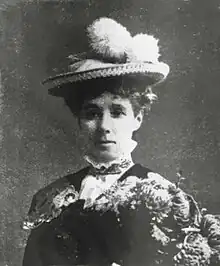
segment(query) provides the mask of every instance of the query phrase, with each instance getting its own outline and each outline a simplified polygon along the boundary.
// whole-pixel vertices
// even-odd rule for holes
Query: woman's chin
[[[101,151],[97,152],[95,156],[97,161],[102,162],[110,162],[115,160],[119,158],[121,156],[117,153],[113,153],[108,151]]]

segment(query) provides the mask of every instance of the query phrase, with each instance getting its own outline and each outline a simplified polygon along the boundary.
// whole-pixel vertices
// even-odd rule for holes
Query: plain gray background
[[[220,4],[218,0],[205,1],[197,0],[117,0],[105,1],[101,0],[61,1],[5,1],[1,0],[0,9],[0,46],[1,90],[0,143],[1,147],[0,166],[1,177],[0,183],[0,266],[21,265],[25,243],[28,233],[23,231],[20,225],[29,208],[33,194],[38,190],[59,177],[79,169],[85,165],[80,156],[80,146],[83,142],[76,127],[76,122],[62,100],[47,95],[47,89],[42,86],[40,81],[48,76],[64,70],[68,62],[66,58],[70,53],[82,52],[87,48],[84,39],[84,28],[97,17],[106,16],[116,19],[129,29],[134,34],[147,31],[160,39],[162,59],[171,66],[171,73],[166,82],[155,89],[160,101],[153,106],[151,113],[145,120],[142,128],[137,135],[139,146],[134,153],[135,160],[159,172],[172,181],[176,181],[176,171],[181,168],[186,178],[183,189],[193,194],[201,206],[208,208],[210,212],[220,213],[220,180],[219,176],[220,168],[220,52],[219,48],[220,42],[219,28],[220,20]]]

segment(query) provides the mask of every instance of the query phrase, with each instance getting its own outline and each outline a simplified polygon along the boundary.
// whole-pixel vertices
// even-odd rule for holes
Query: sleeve
[[[62,226],[60,226],[60,221],[53,220],[51,223],[44,223],[37,227],[31,230],[27,243],[24,254],[23,261],[23,266],[34,266],[59,265],[63,265],[67,264],[66,257],[68,258],[68,253],[67,256],[63,256],[63,252],[67,246],[74,248],[69,241],[64,239],[65,231],[62,231]],[[65,248],[64,246],[65,243]],[[72,252],[73,254],[73,249]]]
[[[63,179],[58,180],[46,187],[38,191],[33,197],[29,211],[22,224],[23,230],[29,230],[30,234],[26,244],[23,260],[23,266],[45,266],[47,261],[54,262],[50,265],[53,265],[60,261],[63,262],[63,258],[59,254],[56,247],[61,245],[63,240],[61,240],[65,238],[65,233],[63,229],[60,217],[61,219],[61,213],[65,210],[69,208],[66,207],[78,200],[78,193],[75,188],[66,178],[61,178]]]
[[[40,191],[36,193],[33,197],[30,208],[28,212],[28,214],[26,218],[23,222],[23,229],[28,230],[30,231],[29,236],[27,241],[23,258],[23,262],[22,266],[43,266],[44,262],[41,255],[41,250],[40,248],[42,240],[42,235],[43,237],[46,233],[46,229],[45,231],[46,224],[43,223],[43,219],[45,216],[42,210],[40,210],[40,206],[42,207],[46,203],[45,198],[45,194],[44,190],[40,190]]]
[[[23,263],[22,266],[31,266],[29,265],[36,266],[43,266],[43,262],[41,259],[40,253],[38,248],[39,238],[40,234],[39,229],[33,229],[30,233],[26,246],[23,259]]]

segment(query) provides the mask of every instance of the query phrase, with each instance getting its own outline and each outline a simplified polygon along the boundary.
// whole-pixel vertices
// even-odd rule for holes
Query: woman
[[[127,266],[134,265],[192,266],[201,265],[220,265],[220,222],[217,216],[206,214],[200,211],[194,199],[179,188],[180,178],[175,185],[153,171],[133,162],[131,154],[137,144],[133,139],[133,135],[141,126],[144,114],[149,110],[152,103],[156,98],[150,87],[164,80],[168,74],[170,68],[165,64],[159,61],[159,49],[155,38],[146,34],[138,34],[132,37],[125,28],[110,18],[102,18],[95,21],[87,30],[90,49],[88,53],[69,57],[72,61],[69,72],[50,78],[46,82],[52,84],[52,95],[63,97],[66,103],[78,120],[80,129],[85,139],[84,152],[83,156],[88,163],[88,167],[58,180],[40,191],[35,195],[27,218],[23,228],[32,229],[27,245],[24,258],[24,266],[34,265],[38,266],[61,265],[123,265]]]

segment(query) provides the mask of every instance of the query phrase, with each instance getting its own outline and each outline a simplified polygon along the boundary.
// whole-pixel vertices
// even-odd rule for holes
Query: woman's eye
[[[81,113],[81,117],[84,119],[91,120],[97,118],[101,116],[101,112],[99,110],[93,109],[87,109],[89,110],[85,110]]]
[[[124,115],[126,115],[124,111],[119,109],[117,110],[113,110],[111,113],[112,117],[116,118],[120,117]]]

